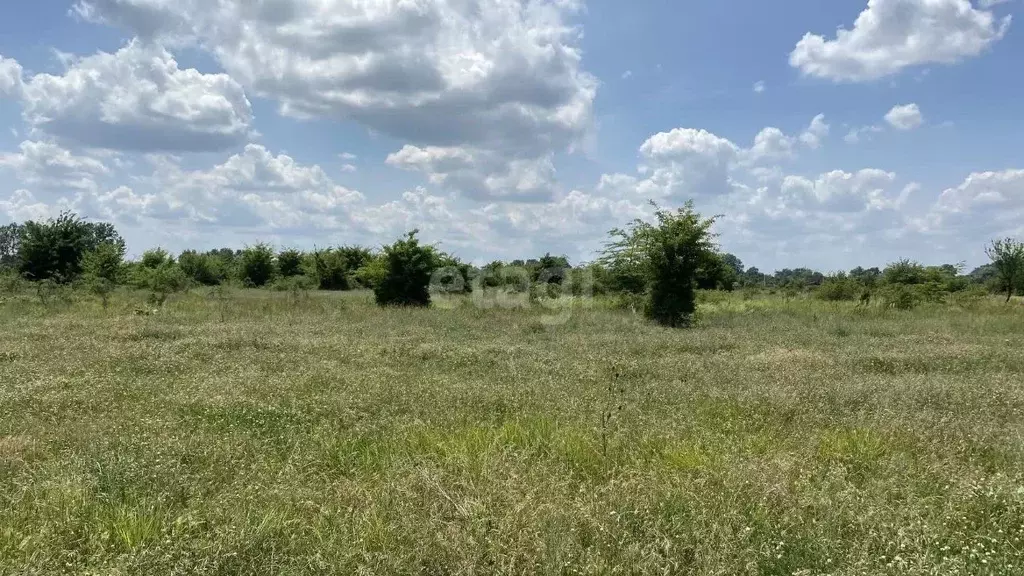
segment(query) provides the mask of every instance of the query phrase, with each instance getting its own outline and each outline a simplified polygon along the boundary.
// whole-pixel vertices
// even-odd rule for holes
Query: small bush
[[[374,290],[377,304],[383,306],[430,306],[430,294],[429,287],[431,276],[436,264],[434,252],[428,247],[421,246],[415,236],[418,231],[412,231],[403,239],[397,241],[392,245],[384,248],[384,257],[387,266],[385,275],[381,283]]]
[[[290,248],[279,253],[277,258],[278,272],[282,278],[289,278],[302,275],[304,273],[303,268],[303,256],[302,252]]]
[[[248,285],[259,287],[265,286],[273,280],[275,275],[274,256],[273,250],[269,245],[261,243],[253,246],[248,246],[241,252],[239,273],[242,280]]]
[[[200,254],[194,251],[185,251],[178,257],[178,263],[185,275],[190,279],[198,284],[208,286],[214,286],[219,284],[225,279],[227,275],[222,262],[219,258],[208,254]]]
[[[121,281],[123,270],[123,247],[109,242],[99,245],[84,255],[83,262],[83,273],[92,280],[102,279],[111,284],[115,284]]]
[[[856,281],[848,277],[844,274],[839,274],[827,278],[816,291],[815,296],[820,299],[827,301],[849,301],[856,300],[863,292],[863,287],[859,285]]]
[[[894,284],[886,287],[882,294],[883,300],[888,307],[900,310],[911,310],[917,307],[921,303],[922,298],[918,291],[912,287],[904,284]]]

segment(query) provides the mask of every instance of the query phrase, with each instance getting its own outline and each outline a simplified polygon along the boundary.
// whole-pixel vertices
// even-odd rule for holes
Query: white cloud
[[[23,82],[22,76],[23,72],[21,65],[15,60],[5,58],[0,54],[0,96],[12,96],[20,94]]]
[[[358,158],[355,154],[349,152],[345,152],[338,155],[341,159],[349,161],[354,160]]]
[[[819,148],[823,139],[828,136],[830,129],[830,125],[826,123],[824,114],[819,114],[814,117],[809,125],[800,136],[800,141],[810,148],[815,149]]]
[[[912,104],[894,106],[884,117],[886,122],[895,129],[903,131],[912,130],[918,127],[924,122],[922,114],[917,104],[911,103]]]
[[[9,198],[0,197],[0,215],[4,215],[7,219],[17,222],[44,220],[59,213],[60,206],[38,201],[30,191],[23,189],[18,189],[13,192]]]
[[[873,125],[851,128],[849,132],[844,136],[844,140],[848,143],[853,144],[858,143],[866,137],[869,138],[871,134],[875,134],[883,131],[884,130],[881,126]]]
[[[482,200],[501,199],[512,199],[537,201],[553,197],[555,184],[555,170],[551,156],[538,158],[528,157],[519,158],[507,157],[493,151],[463,147],[421,147],[406,145],[399,151],[388,156],[386,163],[403,169],[419,171],[425,174],[431,184],[459,191],[469,197]]]
[[[634,73],[630,70],[626,70],[626,71],[622,73],[621,78],[623,80],[629,79],[633,74]]]
[[[756,163],[767,160],[779,160],[792,158],[794,155],[795,139],[787,135],[777,128],[773,127],[766,127],[755,136],[754,143],[747,153],[748,158],[751,162]]]
[[[0,169],[9,169],[19,178],[20,182],[31,187],[58,188],[69,188],[79,190],[94,190],[97,186],[96,179],[111,172],[103,162],[93,157],[76,155],[52,143],[35,141],[24,141],[19,146],[19,151],[14,153],[0,153]]]
[[[997,18],[991,11],[975,8],[969,0],[869,0],[867,7],[857,18],[852,29],[839,29],[834,39],[808,33],[799,41],[790,56],[790,64],[806,75],[838,81],[857,82],[874,80],[897,73],[906,68],[928,64],[951,64],[980,54],[1004,36],[1011,22],[1010,16]]]
[[[355,172],[357,171],[357,167],[355,165],[351,164],[344,164],[340,167],[342,172],[350,173]]]
[[[488,0],[467,2],[458,0],[276,0],[255,5],[248,0],[222,0],[214,4],[204,0],[79,0],[74,9],[83,18],[124,27],[143,37],[205,49],[252,94],[278,101],[283,114],[298,117],[331,117],[355,120],[372,130],[421,149],[464,149],[498,171],[483,177],[500,181],[517,172],[529,179],[538,176],[537,170],[511,168],[509,163],[493,162],[495,156],[512,157],[525,166],[544,167],[551,153],[575,147],[592,128],[592,111],[598,80],[581,69],[580,31],[568,21],[583,4],[575,0]],[[502,186],[509,189],[531,188],[528,181]],[[472,170],[483,176],[484,165]]]
[[[25,120],[34,130],[52,135],[63,142],[90,147],[126,150],[215,150],[242,143],[249,137],[252,118],[251,107],[240,85],[224,74],[203,74],[193,69],[181,70],[170,53],[161,48],[135,41],[112,54],[102,52],[83,58],[64,55],[65,71],[62,75],[37,74],[25,80],[19,93]]]
[[[759,94],[765,92],[767,88],[765,81],[757,81],[753,86],[753,91]]]

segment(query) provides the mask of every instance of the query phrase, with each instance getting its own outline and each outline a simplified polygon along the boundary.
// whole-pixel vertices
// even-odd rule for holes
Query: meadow
[[[692,329],[663,329],[601,301],[561,301],[552,308],[488,306],[486,296],[441,298],[429,309],[379,309],[368,292],[314,293],[205,289],[174,296],[155,314],[137,314],[144,297],[126,291],[115,294],[105,309],[95,297],[51,298],[45,305],[33,294],[6,296],[0,307],[0,575],[18,574],[499,574],[932,575],[1024,573],[1024,304],[993,298],[909,310],[768,296],[704,295]]]

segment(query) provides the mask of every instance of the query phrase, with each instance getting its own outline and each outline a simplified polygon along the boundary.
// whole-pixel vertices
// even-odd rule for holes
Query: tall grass
[[[368,293],[290,295],[285,292],[242,290],[230,293],[174,295],[155,315],[135,315],[143,296],[117,293],[105,310],[97,299],[81,295],[59,306],[25,294],[4,295],[0,314],[0,574],[787,574],[1018,574],[1024,565],[1024,500],[1021,435],[1024,430],[1024,306],[985,299],[970,306],[924,305],[909,312],[808,299],[704,297],[692,330],[653,327],[627,310],[573,300],[550,306],[484,307],[470,297],[441,297],[430,310],[378,309]]]

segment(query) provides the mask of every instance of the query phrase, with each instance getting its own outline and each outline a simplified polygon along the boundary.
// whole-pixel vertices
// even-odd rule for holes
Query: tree
[[[94,247],[91,227],[72,212],[62,212],[58,217],[42,222],[29,221],[25,223],[18,251],[19,268],[23,275],[32,280],[45,280],[50,279],[60,282],[70,282],[77,278],[82,270],[82,258],[89,249]]]
[[[999,284],[1007,294],[1006,302],[1009,302],[1016,287],[1023,281],[1024,273],[1024,244],[1011,238],[993,241],[985,250],[986,254],[991,260],[996,269]]]
[[[718,217],[703,218],[695,211],[691,200],[674,212],[656,208],[655,215],[657,222],[653,224],[637,219],[626,228],[611,230],[613,240],[606,247],[601,259],[613,270],[624,269],[639,273],[646,280],[648,300],[646,308],[646,315],[660,324],[673,327],[687,326],[695,309],[694,286],[699,268],[715,250],[711,228]]]
[[[82,267],[84,274],[92,281],[102,280],[111,284],[116,284],[121,278],[123,262],[123,245],[119,245],[109,242],[104,242],[84,254]]]
[[[429,284],[436,264],[435,252],[429,247],[421,246],[416,238],[417,230],[412,230],[404,239],[400,239],[390,246],[384,247],[384,256],[387,272],[380,284],[374,290],[377,304],[383,306],[391,305],[406,306],[429,306],[430,302]]]
[[[158,247],[144,251],[140,264],[144,268],[151,269],[155,269],[174,262],[174,259],[170,256],[169,252],[162,248]]]
[[[890,264],[882,271],[882,279],[887,284],[915,285],[925,283],[925,269],[920,263],[904,258]]]
[[[200,254],[193,250],[188,250],[181,253],[178,258],[178,263],[185,276],[197,283],[207,286],[219,285],[224,279],[226,275],[223,263],[219,257],[211,253]]]
[[[24,230],[22,225],[15,223],[0,226],[0,269],[5,268],[16,268],[18,265],[18,255],[22,237]]]
[[[257,287],[266,286],[275,276],[274,257],[274,252],[270,244],[260,243],[253,246],[248,246],[241,252],[239,273],[243,281],[247,281]]]
[[[302,268],[303,255],[300,251],[293,249],[288,249],[279,253],[277,258],[278,266],[278,271],[281,276],[286,278],[304,274]]]

